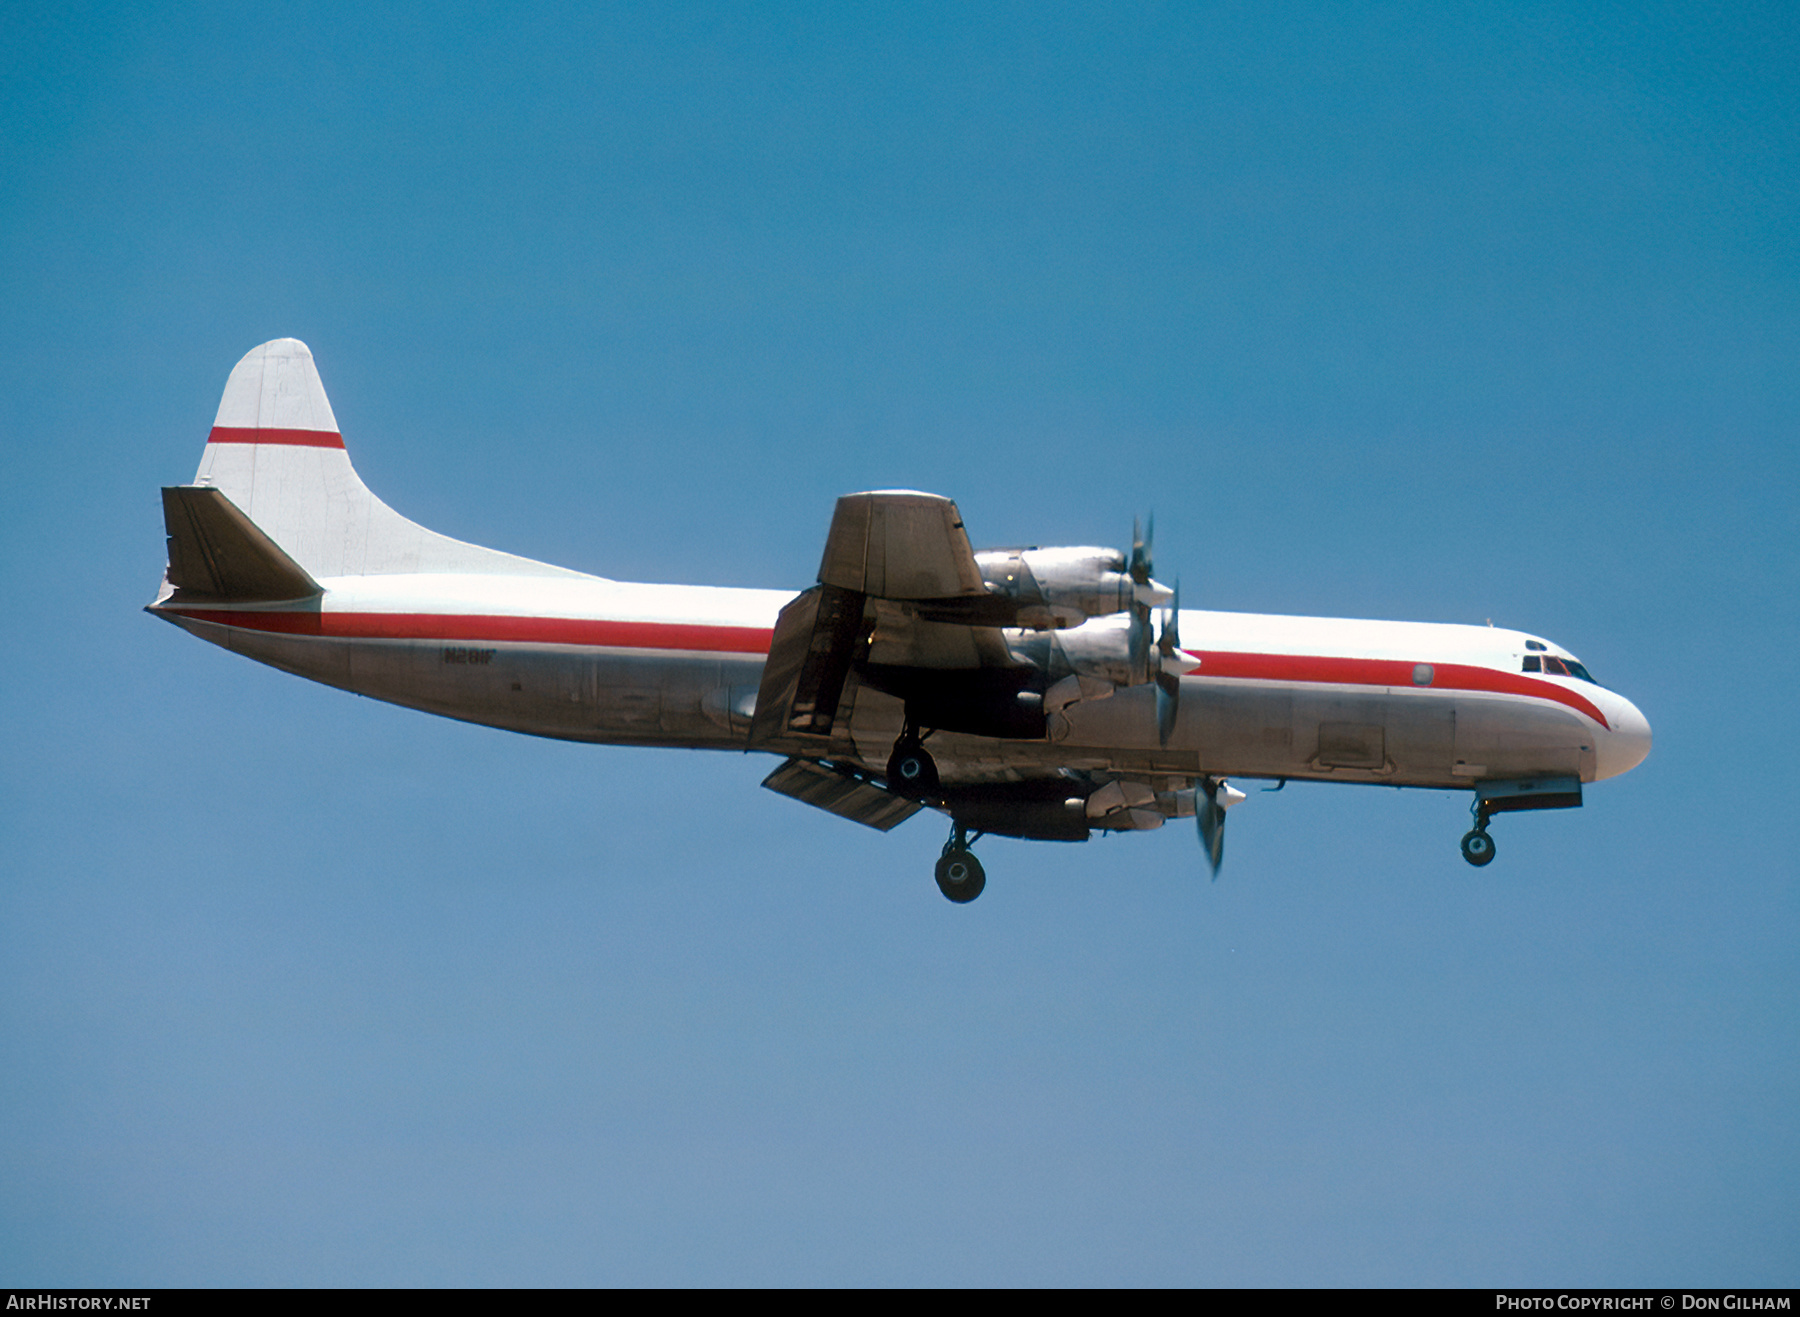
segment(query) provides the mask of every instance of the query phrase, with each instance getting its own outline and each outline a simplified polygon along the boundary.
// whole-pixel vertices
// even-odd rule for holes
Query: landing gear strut
[[[946,842],[935,869],[936,882],[944,896],[954,903],[967,903],[977,898],[985,888],[985,873],[980,863],[970,850],[965,828],[960,824],[954,824],[951,836]]]
[[[1475,827],[1461,838],[1461,849],[1463,857],[1470,865],[1478,867],[1485,866],[1495,858],[1496,847],[1487,830],[1490,814],[1483,806],[1484,802],[1478,797],[1471,810],[1475,820]]]
[[[890,789],[903,796],[919,799],[935,795],[939,787],[939,776],[935,761],[924,748],[916,726],[908,721],[895,745],[887,766],[887,778]]]

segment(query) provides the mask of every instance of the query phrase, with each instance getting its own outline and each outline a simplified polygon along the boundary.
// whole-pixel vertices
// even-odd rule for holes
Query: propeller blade
[[[1149,680],[1155,673],[1150,660],[1153,648],[1151,609],[1142,603],[1132,605],[1128,634],[1129,654],[1134,684]]]
[[[1179,701],[1179,678],[1168,671],[1157,675],[1157,714],[1160,745],[1167,746],[1176,725]]]
[[[1171,594],[1170,604],[1163,612],[1158,643],[1159,652],[1164,659],[1172,658],[1180,648],[1179,629],[1179,599],[1180,583],[1178,579]]]
[[[1152,546],[1154,531],[1154,515],[1150,514],[1147,529],[1140,530],[1138,519],[1134,518],[1132,551],[1130,559],[1129,576],[1136,585],[1146,585],[1150,583],[1153,569]]]
[[[1196,802],[1196,819],[1202,846],[1210,863],[1213,880],[1216,881],[1223,860],[1224,842],[1225,810],[1218,805],[1210,789],[1211,779],[1205,779]]]
[[[1213,878],[1216,882],[1223,858],[1225,814],[1230,808],[1246,799],[1246,795],[1224,780],[1206,777],[1201,779],[1196,788],[1196,820],[1201,840],[1212,868]]]
[[[1176,582],[1169,605],[1163,612],[1157,646],[1158,727],[1161,744],[1167,746],[1177,721],[1180,692],[1180,677],[1197,669],[1201,662],[1180,648],[1179,625],[1179,581]]]

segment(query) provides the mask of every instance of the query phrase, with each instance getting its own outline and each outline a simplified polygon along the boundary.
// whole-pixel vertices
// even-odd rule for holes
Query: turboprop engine
[[[1117,688],[1156,683],[1159,739],[1167,745],[1177,718],[1181,676],[1200,668],[1200,661],[1179,647],[1179,593],[1153,580],[1150,545],[1153,522],[1148,533],[1134,523],[1131,556],[1115,550],[1085,548],[994,551],[976,558],[991,589],[1035,590],[1047,614],[1069,618],[1048,623],[1049,635],[1023,638],[1014,651],[1043,675],[1042,709],[1049,738],[1060,741],[1071,729],[1064,712],[1078,701],[1108,698]],[[1023,607],[1018,625],[1027,626]]]
[[[989,587],[1017,604],[1016,626],[1036,630],[1078,627],[1091,619],[1127,612],[1146,593],[1129,573],[1127,556],[1119,550],[1087,546],[987,550],[976,554],[977,566]]]
[[[1199,661],[1179,648],[1178,593],[1152,579],[1149,537],[1134,523],[1132,552],[1089,546],[985,550],[974,555],[987,594],[916,600],[875,630],[871,655],[859,669],[865,682],[907,701],[908,718],[923,727],[1000,737],[1063,739],[1070,729],[1063,712],[1076,701],[1108,698],[1117,688],[1157,683],[1157,730],[1166,745],[1174,728],[1180,676],[1199,667]],[[1011,664],[932,668],[924,681],[917,666],[889,666],[877,654],[884,630],[903,633],[908,618],[923,622],[998,628],[1011,655]]]
[[[1180,676],[1200,668],[1200,661],[1180,648],[1178,607],[1174,597],[1158,617],[1147,608],[1135,608],[1123,615],[1096,618],[1076,627],[1023,638],[1015,649],[1045,676],[1042,706],[1051,740],[1061,740],[1070,732],[1066,711],[1077,702],[1106,699],[1119,689],[1155,682],[1158,689],[1158,726],[1160,739],[1166,744],[1173,729],[1178,705]]]

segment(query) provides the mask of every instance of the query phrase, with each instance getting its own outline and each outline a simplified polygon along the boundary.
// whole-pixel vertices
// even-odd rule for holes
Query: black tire
[[[1485,866],[1495,858],[1496,850],[1493,840],[1485,830],[1476,829],[1469,832],[1462,838],[1461,847],[1463,858],[1470,864],[1477,867]]]
[[[939,777],[935,762],[920,743],[904,741],[897,745],[889,760],[887,777],[889,789],[902,796],[918,799],[934,796],[939,788]]]
[[[977,898],[985,888],[985,873],[978,859],[968,850],[951,848],[945,851],[936,865],[935,875],[938,886],[945,897],[955,903],[967,903]]]

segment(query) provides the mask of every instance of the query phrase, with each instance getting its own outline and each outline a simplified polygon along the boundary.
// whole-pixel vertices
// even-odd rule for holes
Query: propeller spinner
[[[1225,815],[1229,809],[1247,798],[1245,793],[1238,790],[1222,779],[1203,777],[1197,785],[1195,815],[1202,846],[1205,850],[1215,882],[1223,860]]]

